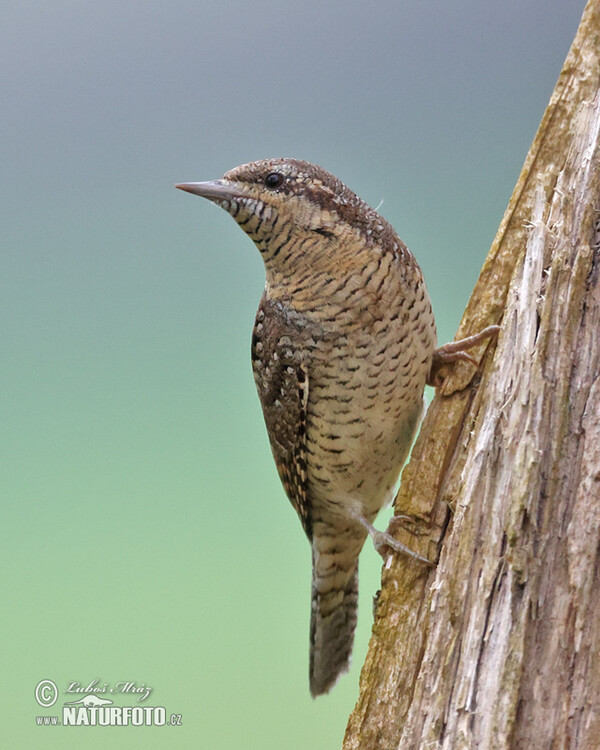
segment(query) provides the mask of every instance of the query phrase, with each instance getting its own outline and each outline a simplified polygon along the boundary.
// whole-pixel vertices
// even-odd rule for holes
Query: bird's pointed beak
[[[242,197],[243,193],[233,184],[220,180],[213,181],[186,183],[176,184],[175,188],[212,200],[227,200]]]

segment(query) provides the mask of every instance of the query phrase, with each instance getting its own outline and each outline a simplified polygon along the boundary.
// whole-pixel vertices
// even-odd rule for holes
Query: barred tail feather
[[[313,545],[312,603],[311,608],[310,641],[310,690],[313,697],[328,692],[342,672],[346,671],[349,667],[357,616],[358,588],[358,557],[345,555],[319,554]]]

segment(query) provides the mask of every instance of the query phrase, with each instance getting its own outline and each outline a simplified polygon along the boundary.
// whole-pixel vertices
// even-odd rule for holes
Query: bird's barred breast
[[[359,502],[365,515],[372,518],[388,499],[408,452],[422,413],[423,391],[435,343],[435,328],[429,300],[424,287],[412,295],[401,299],[394,309],[386,309],[369,329],[353,329],[342,332],[336,339],[327,338],[316,342],[309,356],[311,377],[307,414],[307,453],[308,475],[316,512],[341,511],[348,502]]]

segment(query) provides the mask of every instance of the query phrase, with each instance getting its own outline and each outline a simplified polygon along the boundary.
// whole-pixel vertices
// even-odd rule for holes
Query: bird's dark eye
[[[270,172],[266,177],[264,183],[266,188],[273,190],[279,188],[283,183],[285,178],[283,174],[276,172]]]

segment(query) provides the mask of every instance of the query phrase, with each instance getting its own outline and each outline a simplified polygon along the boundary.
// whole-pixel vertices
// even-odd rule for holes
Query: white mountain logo
[[[108,704],[112,704],[113,701],[106,699],[100,698],[93,694],[89,694],[76,701],[63,704],[66,705],[74,705],[81,704],[84,706],[89,708],[94,707],[99,707]]]

